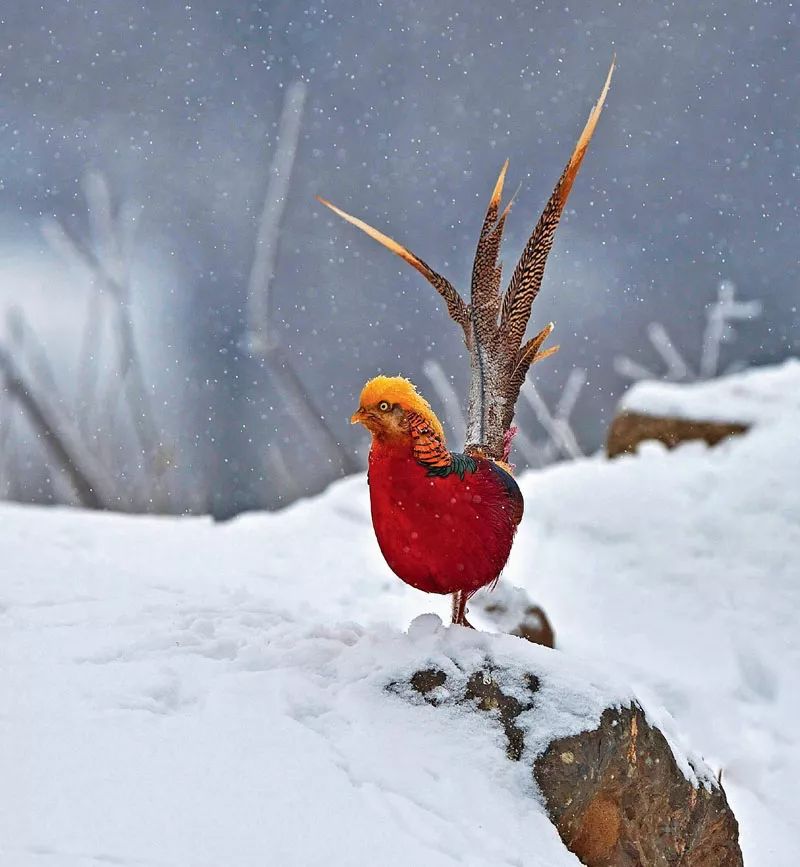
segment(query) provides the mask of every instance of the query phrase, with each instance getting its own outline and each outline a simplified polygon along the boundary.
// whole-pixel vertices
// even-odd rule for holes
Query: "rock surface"
[[[502,579],[495,587],[481,591],[470,600],[468,612],[476,612],[480,616],[476,623],[480,629],[483,620],[494,629],[506,634],[522,638],[532,643],[551,648],[555,648],[555,633],[552,625],[544,610],[532,600],[525,590]]]
[[[800,359],[788,359],[783,364],[751,369],[714,379],[691,382],[671,382],[656,380],[643,380],[632,385],[622,397],[607,437],[607,452],[610,457],[635,450],[642,441],[652,439],[660,441],[670,448],[689,440],[701,440],[713,446],[722,440],[767,425],[800,411]]]
[[[567,847],[586,865],[613,865],[617,867],[665,867],[679,864],[683,867],[740,867],[742,858],[738,843],[738,825],[720,784],[693,785],[682,773],[663,734],[648,723],[640,707],[608,708],[596,730],[553,742],[534,763],[534,776],[545,797],[549,813]]]
[[[745,433],[749,429],[745,424],[735,422],[708,421],[658,416],[623,409],[614,419],[609,430],[606,447],[608,456],[612,458],[621,454],[634,452],[640,443],[647,440],[657,440],[672,448],[683,442],[693,440],[702,440],[711,445],[715,445],[728,437]]]
[[[572,736],[553,739],[544,749],[534,749],[526,741],[526,717],[536,713],[540,680],[534,674],[527,677],[521,690],[517,675],[512,686],[504,686],[504,672],[488,665],[452,683],[444,671],[434,668],[417,671],[407,684],[393,684],[401,694],[409,686],[433,706],[454,704],[490,715],[502,728],[509,760],[527,762],[550,816],[566,847],[589,867],[742,867],[742,857],[738,842],[738,825],[721,786],[705,767],[680,768],[664,735],[649,723],[637,703],[605,710],[596,728]],[[683,771],[696,778],[692,782]]]

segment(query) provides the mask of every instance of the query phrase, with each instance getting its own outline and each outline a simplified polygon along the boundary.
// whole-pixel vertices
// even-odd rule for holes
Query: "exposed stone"
[[[530,642],[552,648],[555,646],[555,636],[553,628],[544,610],[538,605],[534,603],[523,589],[501,581],[498,586],[490,591],[482,591],[470,600],[470,610],[477,610],[496,628],[501,632],[523,638]]]
[[[555,636],[553,628],[546,614],[540,606],[532,604],[525,609],[522,618],[515,628],[511,630],[510,634],[523,638],[528,641],[551,648],[555,648]]]
[[[609,430],[606,449],[609,457],[614,457],[621,454],[634,452],[640,443],[647,440],[658,440],[671,449],[680,443],[691,440],[702,440],[713,446],[728,437],[745,433],[749,429],[746,425],[736,422],[726,422],[695,420],[682,418],[655,416],[623,409],[614,419]]]
[[[471,707],[494,718],[505,734],[508,759],[531,762],[531,771],[552,820],[567,848],[590,867],[743,867],[738,840],[738,826],[721,785],[704,773],[704,783],[692,784],[681,771],[663,734],[649,723],[639,705],[607,708],[596,728],[570,737],[553,739],[543,751],[526,750],[526,732],[521,713],[535,711],[540,682],[533,674],[526,677],[522,691],[517,676],[509,677],[517,685],[509,690],[503,688],[504,672],[487,665],[450,684],[446,672],[434,668],[414,673],[407,685],[393,684],[392,689],[411,687],[432,705],[452,703]]]
[[[413,688],[418,692],[426,696],[435,689],[443,685],[446,680],[446,676],[444,672],[436,669],[426,669],[415,672],[410,681]]]
[[[720,784],[694,786],[682,773],[662,733],[648,723],[640,707],[608,708],[596,730],[553,742],[534,763],[534,775],[544,795],[550,815],[567,847],[585,864],[597,867],[655,867],[742,867],[742,858],[738,843],[738,825]],[[565,753],[573,758],[565,763]]]
[[[524,732],[516,724],[517,718],[523,710],[529,710],[533,706],[531,701],[522,701],[512,696],[506,695],[490,673],[483,671],[473,673],[469,679],[463,700],[474,702],[480,711],[496,711],[507,739],[507,755],[514,760],[521,759],[524,747]],[[526,685],[532,697],[540,686],[536,677],[530,675]]]

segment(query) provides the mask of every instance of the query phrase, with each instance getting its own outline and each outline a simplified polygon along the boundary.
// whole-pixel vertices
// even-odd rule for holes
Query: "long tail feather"
[[[530,364],[539,353],[541,346],[554,330],[554,323],[550,322],[534,337],[529,340],[519,351],[516,366],[512,376],[515,374],[520,367],[526,364]]]
[[[534,363],[552,355],[560,349],[557,345],[543,350],[542,346],[554,329],[554,324],[550,322],[518,351],[515,362],[511,369],[506,388],[506,403],[504,409],[503,426],[507,428],[512,423],[516,402],[529,369]]]
[[[491,229],[497,219],[506,175],[509,163],[507,158],[501,169],[491,197],[481,234],[481,237],[485,236]]]
[[[500,307],[500,271],[497,264],[504,226],[510,205],[504,211],[498,221],[498,216],[504,183],[509,162],[507,159],[502,167],[489,202],[481,230],[474,260],[472,273],[470,313],[477,340],[487,343],[495,338]]]
[[[503,299],[500,331],[506,333],[509,347],[519,347],[530,317],[531,307],[540,289],[546,261],[554,240],[554,235],[571,189],[595,129],[609,89],[616,61],[612,61],[602,92],[590,115],[572,154],[537,224],[515,269]]]
[[[449,314],[453,320],[461,326],[465,334],[465,338],[469,340],[469,316],[467,307],[460,295],[448,280],[436,272],[421,259],[406,248],[388,236],[361,220],[347,213],[320,196],[316,196],[317,200],[345,220],[361,230],[412,266],[428,280],[440,294],[446,303]]]
[[[498,260],[503,231],[513,198],[501,213],[500,208],[508,161],[501,169],[484,217],[473,265],[470,301],[468,306],[451,283],[409,250],[386,235],[320,197],[318,201],[411,265],[427,279],[445,300],[450,317],[462,328],[470,354],[471,372],[466,452],[485,455],[498,459],[507,457],[508,433],[517,399],[531,365],[555,353],[559,347],[542,348],[553,329],[552,322],[522,346],[533,303],[540,289],[546,262],[562,212],[596,127],[608,93],[615,65],[612,61],[604,86],[561,176],[536,225],[510,280],[504,296],[500,292],[502,269]]]

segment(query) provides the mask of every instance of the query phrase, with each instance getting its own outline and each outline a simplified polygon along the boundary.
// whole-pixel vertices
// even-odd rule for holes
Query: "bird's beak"
[[[363,407],[359,407],[359,409],[352,415],[350,420],[352,424],[363,423],[365,418],[367,414]]]

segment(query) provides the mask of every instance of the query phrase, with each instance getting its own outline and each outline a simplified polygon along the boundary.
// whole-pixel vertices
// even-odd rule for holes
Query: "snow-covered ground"
[[[665,417],[683,418],[698,421],[737,422],[747,425],[765,424],[788,413],[800,414],[800,359],[789,359],[780,365],[752,369],[718,379],[684,383],[649,380],[639,381],[624,394],[620,408],[630,411]]]
[[[112,864],[151,867],[429,865],[577,866],[537,804],[524,767],[505,758],[502,737],[486,738],[486,717],[407,702],[384,687],[431,660],[444,667],[486,655],[539,672],[551,688],[548,723],[568,731],[599,712],[602,702],[635,693],[667,730],[719,770],[738,819],[747,867],[796,867],[800,837],[800,410],[800,364],[743,375],[751,391],[781,375],[790,395],[777,389],[749,433],[712,449],[692,443],[671,451],[650,443],[635,457],[575,461],[522,477],[527,512],[504,579],[523,586],[549,612],[560,648],[551,652],[514,638],[443,629],[422,612],[447,613],[448,601],[413,592],[390,574],[373,539],[364,477],[348,479],[317,498],[276,514],[247,516],[224,526],[201,519],[151,519],[1,505],[3,552],[0,562],[0,863],[5,867],[83,867]],[[585,702],[569,702],[574,680],[588,682]]]

